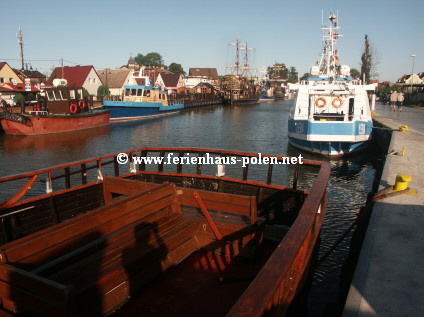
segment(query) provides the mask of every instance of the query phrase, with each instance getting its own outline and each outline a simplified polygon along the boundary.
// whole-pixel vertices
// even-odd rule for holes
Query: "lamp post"
[[[412,67],[411,82],[410,93],[411,91],[411,100],[412,98],[412,89],[413,81],[414,69],[415,59],[416,55],[414,54],[411,55],[411,56],[413,60]]]

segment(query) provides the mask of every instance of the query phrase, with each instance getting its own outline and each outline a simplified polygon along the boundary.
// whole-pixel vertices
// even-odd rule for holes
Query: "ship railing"
[[[313,188],[304,203],[295,221],[287,234],[280,243],[265,265],[227,315],[227,317],[246,316],[254,317],[265,316],[286,316],[291,303],[300,293],[301,288],[306,281],[312,257],[326,210],[327,200],[326,188],[329,180],[330,168],[329,163],[323,163]]]
[[[288,165],[278,165],[282,162],[287,162],[287,158],[279,156],[277,165],[271,163],[258,165],[246,164],[229,165],[233,175],[237,173],[238,177],[217,176],[216,170],[211,171],[212,166],[217,168],[217,165],[208,165],[209,172],[205,172],[204,164],[200,162],[196,164],[168,164],[165,159],[159,164],[154,162],[137,164],[134,157],[148,157],[155,156],[159,158],[164,158],[170,155],[180,158],[190,156],[203,157],[208,154],[214,156],[242,159],[244,157],[253,158],[277,157],[275,155],[267,155],[255,153],[239,152],[223,150],[215,150],[199,148],[140,148],[134,150],[88,159],[29,172],[0,178],[0,186],[8,190],[0,190],[1,194],[0,199],[7,199],[0,203],[0,210],[25,203],[43,195],[47,197],[60,194],[71,188],[78,189],[89,186],[102,181],[104,175],[126,177],[136,174],[153,174],[182,176],[226,180],[277,189],[290,189],[290,186],[284,186],[275,182],[273,171],[278,167]],[[313,166],[318,167],[322,166],[323,162],[302,159],[303,164],[295,164],[291,189],[297,190],[298,177],[300,166]],[[262,174],[266,180],[259,181],[249,179],[252,172],[259,165],[262,170],[266,169],[266,176]],[[3,197],[5,193],[10,193],[12,188],[16,188],[16,192],[9,197]],[[128,158],[124,165],[120,159],[124,156]]]
[[[184,99],[168,99],[168,105],[180,104],[184,104]]]

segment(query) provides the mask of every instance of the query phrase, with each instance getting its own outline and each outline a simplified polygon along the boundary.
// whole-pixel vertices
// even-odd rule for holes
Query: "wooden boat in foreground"
[[[0,178],[0,184],[12,189],[19,182],[20,189],[0,204],[0,282],[1,314],[35,316],[98,316],[112,313],[118,316],[199,316],[237,316],[288,315],[293,307],[292,303],[298,300],[313,270],[313,260],[317,253],[317,243],[326,209],[327,196],[326,191],[330,170],[328,162],[304,160],[304,164],[293,166],[292,187],[287,187],[271,182],[278,169],[288,166],[276,164],[244,166],[241,171],[242,178],[204,173],[210,166],[199,164],[192,166],[156,164],[134,164],[132,159],[125,165],[119,164],[123,154],[114,154],[7,177]],[[223,158],[258,158],[258,154],[231,151],[185,148],[144,148],[126,152],[130,158],[134,156],[149,157],[153,155],[164,158],[171,153],[176,157],[212,155]],[[310,191],[297,188],[300,170],[317,168],[316,179]],[[265,168],[266,181],[253,180],[256,168]],[[129,173],[120,173],[123,167],[129,168]]]

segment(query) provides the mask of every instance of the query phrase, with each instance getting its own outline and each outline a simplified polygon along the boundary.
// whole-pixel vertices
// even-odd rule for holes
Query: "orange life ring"
[[[78,108],[76,104],[71,104],[69,108],[70,113],[72,114],[76,114],[78,110]]]
[[[80,101],[79,99],[78,106],[82,111],[84,109],[86,105],[84,100],[82,98]]]
[[[319,108],[324,108],[322,107],[326,106],[326,99],[322,97],[318,97],[320,98],[317,98],[315,102],[315,106],[317,106]]]
[[[341,98],[337,97],[335,98],[334,98],[332,102],[332,106],[335,108],[340,108],[343,104],[343,100]]]

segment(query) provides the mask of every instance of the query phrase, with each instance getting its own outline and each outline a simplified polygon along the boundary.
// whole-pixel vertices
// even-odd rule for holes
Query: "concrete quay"
[[[424,307],[423,303],[424,295],[424,110],[404,108],[404,112],[391,113],[386,107],[380,104],[377,107],[377,114],[376,121],[389,128],[398,129],[402,124],[422,131],[410,129],[406,132],[393,132],[388,152],[393,154],[387,155],[379,190],[386,188],[395,183],[396,175],[403,174],[413,176],[409,187],[417,190],[416,195],[403,194],[378,201],[374,205],[357,265],[343,312],[343,317],[361,317],[380,316],[384,317],[405,316],[424,316]],[[404,148],[405,155],[401,156]]]

